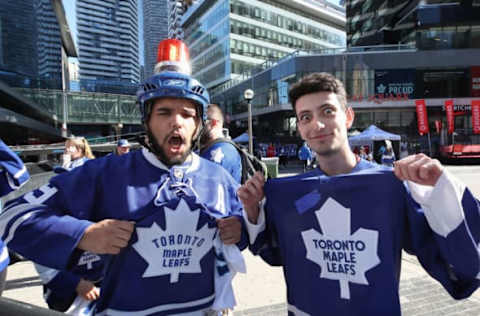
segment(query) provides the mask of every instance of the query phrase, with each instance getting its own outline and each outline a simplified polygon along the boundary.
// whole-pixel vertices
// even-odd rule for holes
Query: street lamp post
[[[252,121],[252,111],[251,100],[252,100],[254,96],[254,92],[252,89],[248,89],[244,91],[244,97],[247,102],[248,106],[248,126],[249,146],[249,153],[253,155],[253,140]]]

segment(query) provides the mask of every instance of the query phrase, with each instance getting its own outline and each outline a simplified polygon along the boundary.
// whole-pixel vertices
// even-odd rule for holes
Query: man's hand
[[[217,219],[217,225],[219,229],[220,237],[223,243],[227,245],[231,244],[235,244],[240,241],[241,237],[241,231],[242,227],[241,222],[239,218],[235,216],[232,216],[220,219]]]
[[[80,281],[77,286],[76,289],[77,294],[86,300],[92,301],[98,299],[100,296],[100,289],[93,284],[92,282],[82,279],[80,279]]]
[[[394,172],[397,177],[401,180],[407,180],[423,185],[434,186],[437,182],[443,172],[444,168],[438,160],[432,159],[424,154],[418,154],[416,155],[412,155],[400,160],[395,162],[394,168]]]
[[[245,210],[247,213],[248,219],[251,223],[256,224],[257,222],[259,211],[259,203],[264,197],[264,193],[263,188],[265,181],[265,179],[262,172],[257,171],[252,178],[251,178],[246,182],[238,189],[237,194],[243,205]]]
[[[110,219],[106,219],[97,223],[90,225],[85,231],[77,247],[80,249],[92,252],[98,254],[118,254],[122,248],[126,247],[131,237],[131,235],[134,229],[134,223],[126,221]]]

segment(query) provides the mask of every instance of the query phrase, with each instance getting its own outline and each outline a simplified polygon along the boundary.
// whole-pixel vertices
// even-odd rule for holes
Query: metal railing
[[[120,123],[125,124],[139,124],[141,121],[141,116],[136,102],[137,100],[136,96],[115,94],[88,92],[66,92],[67,119],[67,123],[88,124],[116,124]],[[32,89],[24,88],[15,88],[18,93],[30,100],[41,110],[55,115],[60,122],[64,122],[64,114],[63,107],[64,97],[64,92],[60,90]]]

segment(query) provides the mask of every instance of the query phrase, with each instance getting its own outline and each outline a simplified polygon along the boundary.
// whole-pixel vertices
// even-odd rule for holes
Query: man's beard
[[[166,154],[162,146],[160,146],[157,140],[149,130],[147,133],[148,137],[148,141],[151,148],[159,160],[167,166],[170,167],[174,165],[179,165],[184,163],[188,157],[192,152],[192,142],[185,152],[179,156],[174,157],[170,159]]]

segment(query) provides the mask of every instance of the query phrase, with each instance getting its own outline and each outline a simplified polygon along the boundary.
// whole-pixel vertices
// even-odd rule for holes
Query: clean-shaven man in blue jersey
[[[210,104],[207,111],[207,120],[206,127],[201,136],[201,147],[200,156],[219,164],[229,172],[238,183],[241,183],[242,173],[242,166],[241,157],[236,148],[231,144],[225,141],[225,135],[223,134],[224,116],[220,107],[215,104]]]
[[[7,204],[6,210],[0,217],[0,234],[9,247],[37,263],[61,270],[67,269],[76,263],[84,251],[102,255],[107,267],[102,284],[101,295],[93,312],[97,315],[173,315],[178,314],[201,315],[233,307],[235,303],[231,283],[233,272],[245,270],[244,261],[236,244],[240,238],[240,220],[227,222],[238,230],[223,226],[223,217],[242,217],[243,208],[236,194],[239,185],[224,168],[193,153],[192,147],[204,124],[209,97],[206,88],[188,74],[170,71],[163,71],[149,78],[141,85],[137,95],[147,139],[142,149],[121,156],[111,155],[86,162],[83,166],[55,177],[46,185]]]
[[[13,191],[18,189],[29,180],[29,174],[21,159],[0,139],[0,196],[3,196]],[[7,247],[4,244],[0,235],[0,296],[4,290],[7,271],[7,267],[9,263],[9,255]],[[0,213],[1,211],[1,204],[0,206]]]
[[[394,168],[373,164],[356,156],[349,147],[347,132],[354,119],[354,112],[346,103],[346,94],[342,83],[330,74],[313,72],[292,86],[289,96],[297,117],[297,125],[301,136],[317,155],[318,169],[297,176],[270,180],[265,184],[263,176],[258,173],[239,189],[238,194],[244,205],[251,231],[252,252],[259,253],[268,264],[283,266],[287,289],[289,315],[400,315],[399,289],[402,249],[417,256],[424,269],[444,287],[452,297],[459,299],[467,297],[478,288],[480,273],[480,204],[466,187],[452,176],[439,162],[422,154],[410,156],[396,162]]]

